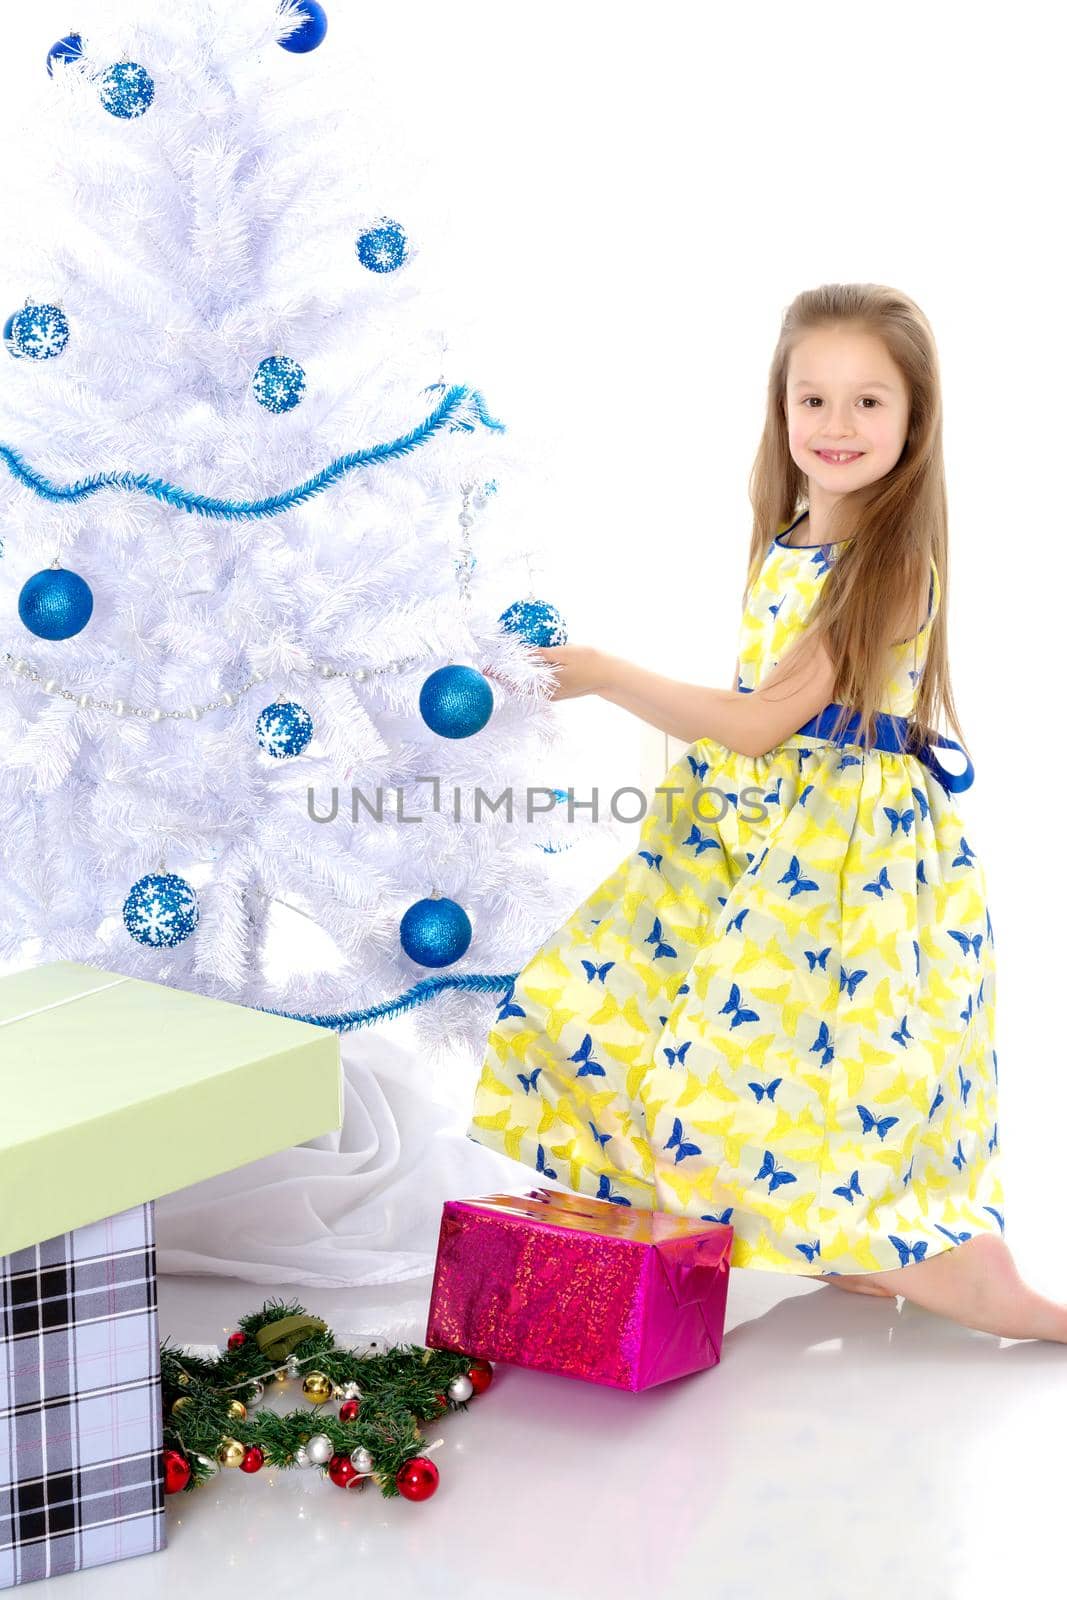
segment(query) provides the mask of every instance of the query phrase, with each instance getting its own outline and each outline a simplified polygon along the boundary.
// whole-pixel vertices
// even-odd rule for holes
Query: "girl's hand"
[[[556,668],[556,684],[549,698],[553,701],[599,693],[607,680],[607,659],[603,652],[594,647],[574,645],[532,649],[534,658]]]
[[[573,645],[530,649],[532,657],[556,669],[556,682],[548,698],[553,701],[599,693],[606,683],[608,675],[608,657],[596,647]],[[493,678],[492,672],[483,667],[483,674]]]

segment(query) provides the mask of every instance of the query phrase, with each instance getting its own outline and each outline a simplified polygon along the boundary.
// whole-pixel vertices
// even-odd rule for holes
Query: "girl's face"
[[[904,445],[909,421],[909,398],[904,377],[878,336],[860,331],[818,329],[804,336],[794,348],[788,365],[785,404],[790,454],[809,482],[809,501],[821,514],[829,510],[840,495],[877,481],[894,466]],[[827,457],[844,452],[851,458],[839,463]]]

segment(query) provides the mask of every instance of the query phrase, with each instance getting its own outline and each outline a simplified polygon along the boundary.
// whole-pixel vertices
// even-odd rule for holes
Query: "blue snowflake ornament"
[[[407,245],[405,231],[399,223],[389,218],[382,218],[375,226],[360,233],[356,247],[359,260],[364,267],[376,273],[387,273],[395,270],[403,264],[407,255]]]
[[[307,53],[317,48],[322,42],[327,32],[328,22],[324,7],[316,0],[300,0],[292,9],[303,18],[298,27],[284,39],[278,41],[282,48],[294,53]]]
[[[567,630],[561,614],[554,606],[544,601],[532,599],[514,602],[499,618],[500,623],[506,631],[519,635],[527,644],[540,648],[548,648],[565,645],[567,641]]]
[[[130,890],[123,907],[123,920],[129,935],[138,942],[155,948],[176,946],[192,934],[199,920],[199,902],[195,891],[187,881],[173,873],[148,874],[136,882]]]
[[[260,363],[253,377],[252,388],[257,401],[272,413],[279,414],[293,409],[302,399],[306,385],[305,371],[296,361],[287,356],[271,356]]]
[[[313,734],[313,719],[303,707],[291,701],[271,703],[257,717],[256,729],[258,744],[270,756],[281,759],[295,757],[305,749]]]
[[[50,77],[54,76],[54,63],[61,63],[65,65],[82,58],[82,35],[77,32],[73,32],[60,39],[51,47],[47,57],[47,70]]]
[[[144,67],[135,62],[123,61],[111,66],[102,74],[99,91],[99,97],[104,109],[119,119],[130,120],[141,117],[152,104],[155,92],[154,81]]]
[[[61,308],[57,305],[31,303],[15,313],[11,321],[10,343],[14,353],[35,360],[45,360],[59,355],[66,347],[70,334],[69,322]]]

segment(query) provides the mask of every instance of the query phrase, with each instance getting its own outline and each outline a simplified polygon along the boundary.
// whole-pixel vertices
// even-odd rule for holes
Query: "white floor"
[[[772,1273],[732,1273],[723,1359],[715,1369],[636,1395],[502,1365],[488,1393],[426,1433],[441,1471],[440,1487],[428,1503],[386,1500],[373,1488],[343,1492],[312,1471],[223,1472],[200,1490],[168,1501],[169,1545],[165,1552],[33,1585],[41,1599],[81,1600],[232,1595],[376,1594],[403,1579],[420,1595],[483,1600],[576,1600],[598,1594],[652,1597],[689,1593],[718,1600],[763,1600],[769,1593],[823,1600],[992,1600],[1009,1592],[1063,1592],[1063,1435],[1067,1415],[1067,1346],[998,1340],[954,1326],[903,1303],[860,1298]],[[238,1318],[270,1297],[294,1298],[327,1320],[345,1342],[387,1327],[422,1342],[430,1280],[368,1291],[283,1288],[208,1277],[160,1278],[160,1330],[180,1343],[221,1343]],[[1067,1291],[1067,1275],[1028,1270],[1051,1259],[1052,1237],[1027,1227],[1028,1253],[1013,1241],[1016,1260],[1044,1293]]]

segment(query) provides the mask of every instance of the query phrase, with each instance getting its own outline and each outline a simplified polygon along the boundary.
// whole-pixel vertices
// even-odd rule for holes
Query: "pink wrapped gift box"
[[[500,1194],[444,1203],[425,1345],[635,1391],[715,1365],[720,1361],[733,1227],[541,1188],[519,1195]]]

